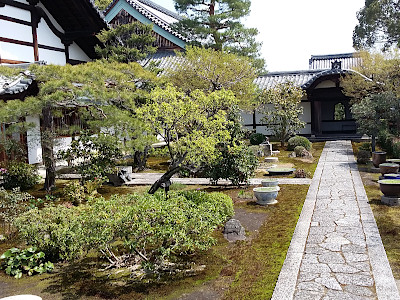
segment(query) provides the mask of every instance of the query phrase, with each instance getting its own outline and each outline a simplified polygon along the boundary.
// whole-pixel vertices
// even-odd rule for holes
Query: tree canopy
[[[285,83],[279,84],[274,87],[263,92],[261,96],[262,109],[265,115],[265,117],[261,120],[270,127],[274,135],[281,143],[283,145],[285,141],[295,134],[301,129],[305,127],[305,123],[298,118],[303,112],[303,108],[300,106],[301,100],[304,94],[303,90],[290,82]]]
[[[236,104],[237,101],[232,92],[224,90],[217,90],[207,94],[200,90],[195,90],[188,94],[180,91],[176,88],[170,85],[163,89],[155,88],[150,94],[150,99],[153,101],[137,109],[138,115],[147,125],[150,130],[155,132],[162,140],[166,144],[171,161],[169,169],[150,189],[150,193],[154,193],[162,184],[167,181],[176,173],[184,169],[191,171],[196,169],[206,162],[214,158],[218,153],[216,146],[223,141],[228,141],[230,137],[229,131],[227,127],[228,123],[226,116],[226,109]]]
[[[255,96],[255,91],[256,87],[253,82],[256,77],[256,69],[252,67],[251,62],[248,58],[238,56],[234,54],[216,50],[189,46],[184,54],[180,54],[186,63],[180,63],[176,68],[169,71],[167,77],[170,82],[184,91],[188,93],[196,89],[209,93],[222,89],[231,90],[244,106],[249,105],[251,101]]]
[[[359,23],[354,29],[353,38],[353,43],[356,48],[370,48],[376,45],[382,45],[383,48],[386,49],[393,45],[395,46],[399,46],[400,38],[400,1],[396,0],[365,0],[365,6],[358,12],[357,16]]]
[[[250,0],[175,0],[175,7],[178,12],[185,16],[176,26],[178,31],[190,39],[193,45],[221,50],[252,58],[255,67],[260,70],[264,69],[265,62],[260,57],[260,52],[261,43],[257,42],[256,37],[259,31],[255,28],[247,28],[241,23],[241,19],[249,15],[251,2]]]

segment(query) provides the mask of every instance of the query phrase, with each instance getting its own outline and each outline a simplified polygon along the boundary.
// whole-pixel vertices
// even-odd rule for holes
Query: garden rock
[[[309,160],[313,159],[313,155],[311,154],[312,153],[306,150],[303,150],[301,153],[301,157],[305,158],[306,159],[311,159]]]
[[[230,219],[225,225],[224,230],[224,238],[231,242],[234,242],[238,240],[244,240],[246,239],[244,226],[242,226],[239,220],[234,219]]]

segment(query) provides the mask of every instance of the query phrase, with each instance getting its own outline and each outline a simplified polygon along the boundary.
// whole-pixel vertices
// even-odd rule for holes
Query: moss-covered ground
[[[381,174],[372,172],[373,168],[372,163],[365,165],[359,165],[359,169],[368,198],[372,210],[379,229],[379,230],[395,279],[400,280],[400,207],[391,207],[381,203],[381,199],[382,193],[380,192],[379,185],[377,182]],[[353,143],[353,148],[356,153],[359,143]]]
[[[243,189],[214,187],[184,186],[175,186],[176,189],[201,189],[224,192],[231,196],[234,202],[235,208],[251,213],[266,214],[263,218],[264,222],[258,230],[253,232],[247,232],[251,239],[234,243],[227,242],[223,237],[220,229],[215,231],[215,237],[218,243],[208,251],[196,255],[189,258],[198,266],[205,265],[205,270],[199,272],[194,276],[162,276],[151,281],[136,281],[125,272],[104,273],[99,271],[106,263],[93,252],[82,260],[67,264],[57,264],[54,273],[27,277],[17,280],[0,273],[0,296],[15,294],[29,293],[39,295],[44,299],[177,299],[183,294],[188,295],[189,299],[196,299],[204,287],[223,298],[228,299],[269,299],[271,296],[307,193],[308,185],[282,185],[278,197],[278,204],[266,207],[256,205],[253,199],[249,199],[252,187]],[[116,188],[106,186],[99,191],[105,196],[117,193],[145,192],[148,188],[144,186]],[[21,246],[21,242],[16,238],[0,244],[0,251],[12,246]],[[40,194],[39,187],[35,191]],[[59,182],[60,187],[65,183]]]

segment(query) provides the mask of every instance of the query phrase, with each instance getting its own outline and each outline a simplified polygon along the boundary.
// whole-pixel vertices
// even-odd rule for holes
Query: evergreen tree
[[[175,0],[175,7],[177,11],[185,16],[176,26],[177,30],[191,40],[193,45],[221,50],[252,58],[254,66],[261,72],[264,71],[265,62],[260,56],[260,43],[256,42],[255,38],[258,33],[257,28],[247,28],[241,23],[241,19],[249,15],[251,2],[248,0]]]
[[[359,24],[355,27],[353,35],[353,43],[356,48],[369,48],[381,43],[384,49],[389,47],[392,45],[399,46],[400,38],[400,2],[397,0],[366,0],[365,5],[358,13]]]
[[[156,38],[152,34],[152,24],[143,24],[139,22],[134,22],[132,23],[119,25],[111,29],[101,31],[97,36],[100,41],[104,44],[104,47],[96,46],[95,50],[98,55],[110,61],[125,63],[138,61],[145,58],[150,54],[155,53],[156,48],[152,46]]]

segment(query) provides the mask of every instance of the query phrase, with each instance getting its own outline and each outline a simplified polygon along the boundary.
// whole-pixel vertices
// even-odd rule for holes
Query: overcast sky
[[[308,69],[308,61],[311,55],[333,54],[353,52],[352,43],[352,32],[357,23],[356,13],[364,6],[365,0],[290,0],[252,0],[251,13],[244,22],[247,27],[256,27],[259,31],[258,40],[263,43],[262,50],[262,55],[266,61],[268,71],[280,71]],[[169,9],[174,11],[174,0],[152,0]]]

